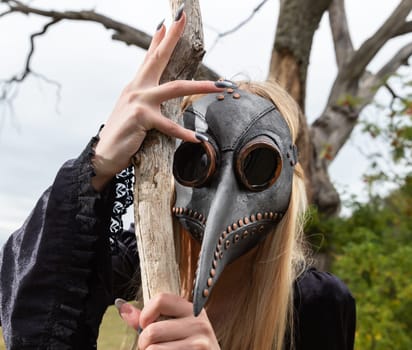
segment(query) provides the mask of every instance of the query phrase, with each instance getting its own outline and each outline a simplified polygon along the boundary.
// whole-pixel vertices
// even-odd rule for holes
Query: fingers
[[[181,12],[179,19],[175,20],[167,34],[165,34],[165,27],[162,25],[159,30],[155,33],[143,64],[137,75],[132,83],[132,85],[136,87],[143,84],[144,85],[150,84],[152,85],[157,84],[166,66],[169,61],[174,49],[182,34],[183,33],[186,21],[186,16],[184,12]]]
[[[152,323],[145,328],[144,329],[139,338],[139,349],[146,349],[151,344],[174,342],[188,338],[192,335],[201,333],[201,326],[193,316],[177,319],[170,319]]]
[[[222,91],[223,84],[234,87],[236,86],[230,82],[195,81],[184,80],[172,81],[150,89],[144,99],[150,104],[158,105],[165,101],[178,97],[196,94],[209,93]],[[151,127],[167,135],[187,141],[192,142],[199,142],[194,131],[187,129],[158,113],[152,114]]]
[[[171,350],[194,349],[211,349],[213,348],[208,345],[208,342],[204,341],[199,341],[198,339],[194,338],[192,339],[188,339],[177,341],[162,343],[150,344],[150,346],[148,347],[141,347],[139,344],[139,349],[142,350]]]
[[[157,48],[165,36],[166,32],[165,26],[163,24],[164,20],[162,20],[158,26],[154,35],[153,36],[151,43],[147,51],[144,61],[145,62],[147,61],[148,57],[150,57]]]
[[[152,127],[157,130],[166,135],[187,141],[189,142],[198,143],[199,141],[194,131],[187,129],[173,121],[167,118],[162,115],[156,115],[152,121]]]
[[[171,350],[176,349],[220,349],[212,326],[204,309],[197,318],[193,314],[193,304],[177,295],[162,293],[153,298],[147,302],[143,310],[141,311],[121,299],[116,299],[115,305],[119,309],[119,313],[126,323],[139,331],[138,348],[142,350],[157,349],[166,349]],[[163,317],[170,317],[164,320]]]
[[[160,316],[164,316],[176,318],[181,318],[193,315],[193,307],[191,303],[179,296],[171,294],[161,293],[150,300],[145,306],[140,315],[140,324],[143,329],[149,325],[157,320]]]
[[[166,66],[184,30],[186,21],[186,16],[183,11],[179,19],[173,23],[171,27],[164,40],[159,44],[156,55],[158,59],[156,65],[162,72]]]
[[[150,93],[150,97],[154,103],[161,103],[167,100],[183,96],[197,94],[218,92],[222,91],[222,85],[221,87],[222,82],[204,81],[179,80],[175,80],[161,85],[155,88],[151,89]],[[230,87],[235,87],[235,85],[231,85]]]
[[[220,349],[212,326],[204,309],[196,318],[193,314],[193,304],[178,296],[170,294],[160,294],[148,302],[142,311],[140,318],[140,323],[143,329],[138,342],[139,349],[193,349]],[[172,317],[165,320],[157,320],[162,316]]]
[[[235,87],[234,83],[228,82],[196,81],[180,80],[166,83],[149,89],[145,91],[144,96],[137,93],[134,97],[142,100],[149,106],[158,106],[163,102],[173,98],[194,94],[198,94],[216,92],[222,91],[223,85],[226,87]],[[146,130],[155,129],[167,135],[187,141],[196,143],[198,140],[194,131],[187,129],[160,114],[158,108],[147,108],[145,114],[145,118],[147,121],[145,124]]]
[[[153,59],[153,54],[158,47],[162,40],[164,39],[166,32],[165,26],[163,25],[164,19],[159,25],[153,37],[144,59],[144,60],[137,73],[131,84],[132,87],[137,87],[142,84],[149,83],[153,83],[156,79],[158,72],[148,71],[147,67],[148,63],[147,62],[151,59]]]
[[[124,321],[131,327],[137,330],[139,329],[139,320],[141,312],[141,311],[125,301],[125,300],[119,298],[115,300],[115,305],[119,312],[119,314]]]

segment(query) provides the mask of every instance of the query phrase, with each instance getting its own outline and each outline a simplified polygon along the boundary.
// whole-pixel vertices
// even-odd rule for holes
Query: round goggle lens
[[[258,148],[253,150],[249,153],[244,161],[243,171],[246,179],[251,186],[263,186],[270,182],[278,167],[278,158],[276,154],[271,150],[267,148]]]
[[[215,165],[215,158],[211,149],[213,147],[205,143],[194,143],[184,142],[179,146],[174,155],[173,172],[176,180],[184,186],[199,187],[205,183],[214,169]]]
[[[268,188],[276,181],[280,174],[282,167],[282,159],[279,150],[273,142],[267,141],[266,138],[258,138],[246,144],[239,153],[237,164],[237,172],[242,182],[249,190],[258,191]]]

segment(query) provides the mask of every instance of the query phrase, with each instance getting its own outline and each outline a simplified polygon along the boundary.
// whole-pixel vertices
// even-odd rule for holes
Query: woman
[[[115,175],[127,167],[150,129],[155,129],[184,141],[175,152],[176,203],[173,212],[181,224],[181,257],[182,296],[164,294],[154,297],[141,311],[118,298],[116,304],[127,323],[140,331],[138,349],[349,349],[353,347],[355,316],[353,299],[343,283],[333,276],[307,268],[301,248],[302,218],[306,203],[303,179],[294,144],[298,128],[298,110],[289,96],[274,84],[235,84],[226,81],[214,82],[176,81],[159,85],[159,79],[184,28],[186,17],[181,7],[167,35],[163,24],[156,31],[144,62],[135,78],[124,90],[106,124],[77,159],[66,163],[59,172],[53,185],[46,191],[25,223],[5,244],[1,257],[1,319],[7,349],[95,349],[99,325],[105,309],[117,297],[133,299],[135,291],[130,281],[139,269],[134,235],[129,230],[110,238],[109,229],[116,186]],[[188,102],[184,118],[185,128],[161,116],[160,103],[171,98],[199,94]],[[194,273],[200,250],[198,273]],[[159,321],[160,315],[169,317]]]

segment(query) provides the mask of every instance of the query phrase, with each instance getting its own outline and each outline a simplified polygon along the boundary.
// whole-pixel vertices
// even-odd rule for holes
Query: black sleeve
[[[104,193],[97,193],[91,186],[93,171],[91,164],[92,147],[98,138],[93,138],[79,158],[65,163],[58,173],[52,187],[45,192],[22,227],[9,238],[0,254],[0,315],[4,338],[8,349],[95,349],[99,325],[107,306],[113,303],[112,279],[118,278],[112,273],[112,259],[118,259],[118,255],[112,256],[109,238],[109,226],[114,194],[114,184],[109,185]]]
[[[295,307],[294,328],[295,333],[294,337],[297,350],[309,350],[313,349],[322,350],[352,350],[354,347],[354,342],[356,319],[355,301],[345,284],[334,275],[324,272],[320,272],[312,268],[302,275],[295,283],[295,292],[294,303]]]
[[[139,288],[141,284],[141,279],[139,261],[134,225],[132,224],[128,230],[121,231],[120,233],[115,236],[115,241],[112,245],[112,269],[113,291],[113,300],[119,297],[128,300],[135,300]]]

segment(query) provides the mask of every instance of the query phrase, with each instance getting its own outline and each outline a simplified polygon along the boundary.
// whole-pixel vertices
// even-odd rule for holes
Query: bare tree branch
[[[333,0],[329,8],[329,18],[333,39],[334,44],[336,61],[339,68],[344,64],[353,53],[353,46],[348,27],[344,2],[344,0]]]
[[[408,65],[408,60],[412,53],[412,43],[409,43],[400,49],[380,70],[368,80],[367,89],[376,91],[377,88],[385,84],[386,80],[391,76],[403,65]]]
[[[7,12],[17,12],[25,14],[35,14],[46,17],[62,20],[66,19],[69,20],[77,20],[94,22],[103,25],[104,27],[115,31],[112,37],[115,40],[119,40],[129,45],[134,45],[146,49],[148,48],[151,40],[151,36],[135,28],[121,22],[120,22],[91,10],[75,11],[62,11],[44,10],[26,5],[19,1],[13,0],[2,0],[10,6],[10,10]]]
[[[384,86],[390,94],[391,96],[391,101],[389,105],[389,110],[390,108],[391,112],[395,112],[395,110],[394,106],[396,101],[399,100],[405,102],[408,100],[397,94],[394,90],[389,84],[390,83],[386,83],[382,86]]]
[[[32,74],[46,81],[55,85],[60,89],[60,85],[56,82],[47,78],[41,74],[33,72],[31,66],[31,60],[33,56],[35,49],[35,37],[41,36],[45,34],[49,28],[60,21],[60,19],[54,19],[42,27],[42,30],[38,32],[34,33],[30,36],[30,45],[29,52],[26,59],[25,66],[22,72],[18,75],[16,75],[9,79],[1,81],[3,84],[2,91],[0,95],[0,101],[8,99],[15,83],[19,83],[25,80],[28,75]]]
[[[406,21],[408,22],[404,22],[402,25],[398,30],[393,36],[394,37],[399,36],[410,33],[412,32],[412,21]]]
[[[2,13],[0,13],[0,18],[5,16],[13,12],[12,10],[7,10],[9,11],[6,11]]]
[[[219,40],[225,36],[232,34],[248,23],[256,14],[263,6],[268,0],[263,0],[254,8],[252,12],[249,16],[234,27],[233,28],[221,33],[218,33],[216,38],[211,46],[208,51],[212,51],[219,41]]]
[[[44,10],[30,6],[18,0],[0,0],[1,3],[9,7],[9,9],[0,14],[0,18],[6,16],[12,13],[21,13],[26,15],[33,14],[49,18],[52,20],[43,27],[42,31],[32,34],[30,38],[30,50],[22,73],[16,75],[9,79],[1,81],[4,84],[0,93],[0,101],[4,100],[11,97],[11,92],[16,84],[21,83],[30,73],[33,74],[30,64],[34,51],[34,41],[35,37],[42,35],[47,31],[49,27],[63,20],[82,21],[94,22],[102,25],[107,29],[114,31],[112,39],[124,42],[128,45],[133,45],[145,49],[149,47],[151,40],[151,36],[133,27],[98,13],[92,10],[74,11],[64,11]],[[209,68],[201,64],[195,78],[215,80],[220,76]],[[49,83],[56,85],[58,97],[60,93],[60,84],[47,78],[39,73],[35,73],[36,76]]]
[[[367,66],[377,53],[389,39],[391,39],[400,29],[404,25],[406,17],[407,17],[412,9],[412,0],[402,0],[397,7],[387,19],[384,23],[370,38],[365,41],[348,62],[346,71],[347,75],[347,80],[351,80],[360,78]]]
[[[333,97],[329,99],[327,106],[322,114],[312,125],[311,130],[313,137],[314,144],[318,154],[322,154],[322,149],[326,146],[330,147],[329,158],[333,159],[348,139],[353,129],[357,122],[361,110],[372,101],[378,90],[381,86],[385,85],[387,79],[397,71],[399,67],[407,63],[408,58],[412,55],[412,43],[403,46],[375,75],[365,70],[361,77],[356,80],[356,84],[348,86],[337,79],[332,90]],[[330,159],[322,161],[326,167],[330,164]]]

